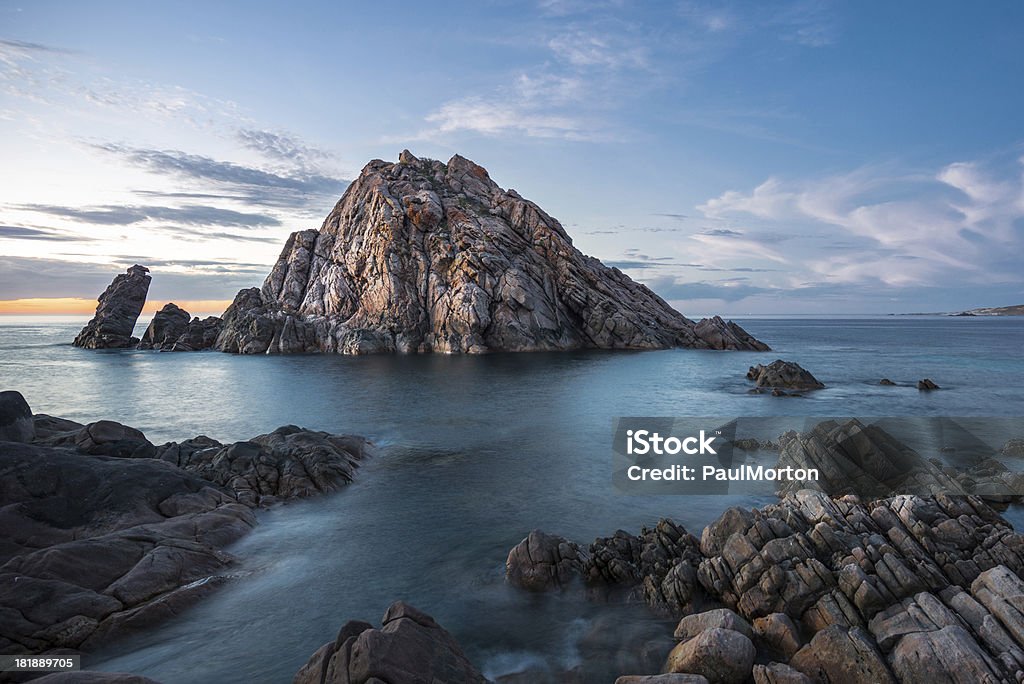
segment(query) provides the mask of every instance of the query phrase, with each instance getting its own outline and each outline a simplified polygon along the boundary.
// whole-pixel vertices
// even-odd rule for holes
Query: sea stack
[[[132,337],[133,330],[145,303],[151,279],[148,268],[137,264],[129,268],[125,274],[118,275],[99,297],[95,315],[74,340],[74,346],[92,349],[123,348],[135,345],[140,340]]]
[[[696,348],[701,349],[765,350],[769,349],[738,326],[716,317],[695,324],[645,286],[577,250],[559,222],[513,190],[502,190],[481,166],[456,154],[446,163],[416,157],[404,150],[395,164],[377,160],[367,164],[319,229],[293,232],[261,289],[242,290],[224,315],[224,325],[215,348],[234,354],[324,352],[355,354],[389,352],[482,353],[492,351],[535,351],[589,348],[626,349]]]

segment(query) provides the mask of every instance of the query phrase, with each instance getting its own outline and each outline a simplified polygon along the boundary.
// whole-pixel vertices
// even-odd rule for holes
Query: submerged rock
[[[99,298],[95,315],[74,340],[74,346],[92,349],[121,348],[132,346],[139,341],[131,336],[145,303],[151,279],[148,268],[140,265],[134,265],[124,274],[118,275]]]
[[[349,622],[344,625],[335,639],[317,650],[295,676],[292,684],[371,684],[377,682],[420,684],[486,684],[486,679],[468,659],[453,637],[430,616],[399,600],[388,608],[379,630],[364,622]]]
[[[648,349],[679,347],[764,350],[768,349],[737,325],[716,317],[696,323],[682,316],[648,288],[577,250],[561,225],[533,203],[493,182],[484,168],[456,154],[448,163],[417,158],[405,151],[397,163],[370,161],[318,230],[293,232],[261,289],[242,290],[224,316],[224,327],[215,343],[218,350],[243,354],[317,352],[349,353],[404,352],[468,353],[589,348]]]
[[[931,380],[927,378],[917,381],[917,389],[922,390],[936,390],[941,388]]]
[[[824,384],[820,382],[810,373],[796,363],[778,359],[770,364],[753,366],[748,370],[746,378],[755,382],[756,387],[783,390],[811,390],[825,388]]]

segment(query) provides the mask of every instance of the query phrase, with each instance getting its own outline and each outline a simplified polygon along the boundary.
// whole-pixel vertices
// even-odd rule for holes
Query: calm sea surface
[[[299,667],[350,618],[377,622],[390,601],[404,599],[426,611],[453,633],[489,677],[530,664],[569,668],[579,662],[578,639],[604,607],[569,596],[533,597],[505,586],[502,567],[508,550],[535,527],[587,542],[621,528],[634,532],[668,515],[696,534],[736,499],[727,497],[622,496],[611,486],[611,432],[617,415],[1024,416],[1024,318],[966,318],[748,319],[743,327],[775,349],[768,353],[686,351],[502,354],[474,357],[233,356],[217,353],[98,352],[75,349],[68,344],[84,320],[0,317],[0,388],[21,390],[35,411],[87,422],[105,417],[137,427],[156,443],[205,434],[223,441],[245,439],[286,424],[365,435],[380,447],[379,456],[360,469],[356,483],[333,496],[281,506],[260,514],[260,527],[230,550],[242,559],[239,578],[173,621],[86,660],[86,666],[144,674],[163,682],[288,682]],[[746,367],[777,358],[797,361],[829,386],[803,399],[747,395]],[[618,620],[653,620],[641,605],[615,608]],[[926,376],[944,389],[923,394],[911,386]],[[883,376],[911,387],[879,387]],[[752,507],[768,500],[749,496],[738,502]]]

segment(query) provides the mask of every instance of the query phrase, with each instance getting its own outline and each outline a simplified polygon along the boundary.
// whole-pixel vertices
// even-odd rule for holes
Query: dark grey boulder
[[[167,303],[160,311],[156,313],[139,342],[138,349],[170,349],[185,332],[191,318],[190,314],[173,303]]]
[[[131,336],[145,303],[151,279],[148,268],[140,265],[134,265],[124,274],[118,275],[99,298],[95,315],[74,340],[74,346],[92,349],[123,348],[132,346],[139,341]]]
[[[821,389],[826,386],[816,379],[812,374],[795,363],[778,359],[770,364],[753,366],[748,370],[746,378],[755,382],[756,387],[783,390],[808,390]]]
[[[222,318],[211,316],[204,319],[193,318],[189,323],[170,349],[177,352],[184,351],[196,351],[212,349],[223,326]]]
[[[2,391],[0,395],[0,441],[20,442],[25,443],[30,442],[34,439],[36,434],[31,409],[24,397],[18,391]]]
[[[941,389],[936,383],[929,379],[925,378],[917,382],[917,389],[927,391]]]

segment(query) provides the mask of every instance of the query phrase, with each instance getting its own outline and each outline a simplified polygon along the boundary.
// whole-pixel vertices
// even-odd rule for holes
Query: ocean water
[[[689,351],[498,354],[474,357],[414,356],[339,357],[335,356],[238,357],[224,354],[78,350],[69,345],[83,319],[0,318],[0,388],[21,390],[35,411],[87,422],[105,417],[137,427],[156,443],[204,434],[225,441],[248,438],[286,424],[365,435],[375,442],[380,453],[360,469],[356,483],[335,495],[276,507],[260,514],[260,527],[229,550],[240,558],[239,577],[175,619],[85,659],[86,667],[135,672],[166,682],[285,682],[349,618],[377,622],[390,602],[403,598],[436,617],[490,677],[531,665],[558,670],[581,663],[580,641],[602,615],[612,615],[619,625],[658,621],[641,605],[602,605],[587,601],[576,591],[557,596],[532,596],[504,585],[503,574],[506,552],[535,527],[583,542],[671,517],[696,534],[728,506],[766,504],[768,497],[623,496],[611,484],[611,436],[617,416],[833,416],[1024,416],[1024,318],[870,317],[843,319],[747,319],[741,325],[774,348],[766,353]],[[746,367],[778,358],[797,361],[829,386],[802,399],[747,394]],[[926,376],[943,390],[924,394],[912,385]],[[880,387],[882,376],[907,386]],[[614,680],[614,666],[596,676]]]

